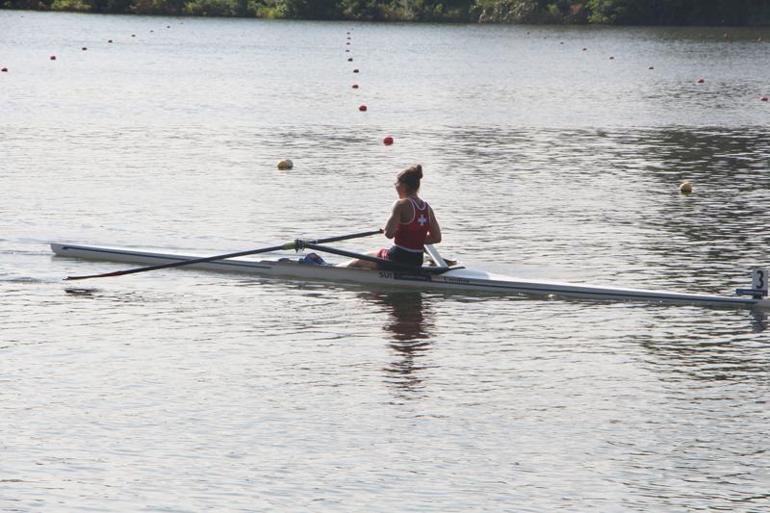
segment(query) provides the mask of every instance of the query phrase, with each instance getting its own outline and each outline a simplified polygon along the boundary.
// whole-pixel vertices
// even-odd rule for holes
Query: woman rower
[[[383,230],[385,235],[389,239],[394,239],[394,245],[388,249],[384,248],[369,255],[403,265],[418,267],[422,266],[423,260],[424,245],[440,243],[442,239],[440,226],[430,206],[418,196],[422,175],[422,168],[419,164],[410,167],[398,173],[395,185],[399,198],[394,204],[391,214]],[[346,265],[349,267],[374,269],[382,264],[363,260],[353,260]]]

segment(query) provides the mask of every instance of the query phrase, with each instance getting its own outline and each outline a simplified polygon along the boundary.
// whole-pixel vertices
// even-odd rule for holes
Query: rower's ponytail
[[[415,193],[420,189],[420,182],[423,176],[421,164],[416,164],[400,172],[397,177],[397,180],[407,186],[410,192]]]

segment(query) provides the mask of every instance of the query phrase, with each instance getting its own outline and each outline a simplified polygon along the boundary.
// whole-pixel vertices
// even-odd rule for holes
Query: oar
[[[344,250],[323,246],[313,242],[307,241],[300,241],[302,248],[311,249],[332,254],[354,258],[375,263],[382,265],[384,270],[398,270],[420,274],[423,273],[436,274],[440,274],[449,270],[449,267],[438,267],[434,269],[425,268],[420,266],[414,266],[391,261],[372,256]]]
[[[280,245],[225,254],[180,261],[165,264],[161,264],[105,273],[91,275],[71,276],[64,278],[69,281],[96,278],[121,276],[123,275],[169,268],[178,267],[194,264],[214,261],[243,256],[282,250],[289,250],[296,249],[303,246],[305,241],[297,240]],[[325,243],[360,238],[382,233],[382,229],[321,239],[312,242]]]

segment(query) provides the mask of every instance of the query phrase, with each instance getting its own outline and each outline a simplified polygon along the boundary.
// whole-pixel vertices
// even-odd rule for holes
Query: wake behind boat
[[[52,242],[51,247],[56,256],[136,264],[146,264],[150,267],[73,278],[77,279],[118,275],[160,268],[185,266],[206,271],[236,273],[305,281],[327,281],[377,287],[391,287],[448,292],[481,292],[494,294],[586,299],[604,301],[629,301],[659,304],[680,304],[713,307],[741,307],[770,309],[770,302],[767,298],[766,271],[758,269],[753,271],[752,289],[739,289],[734,296],[726,296],[577,284],[543,280],[524,279],[456,266],[447,266],[434,247],[426,246],[427,251],[436,265],[411,268],[396,266],[380,270],[348,268],[325,264],[318,265],[287,258],[258,260],[243,258],[245,255],[279,249],[309,249],[357,258],[373,259],[365,255],[323,246],[311,241],[297,241],[279,246],[210,257],[158,252],[116,247],[93,246]]]

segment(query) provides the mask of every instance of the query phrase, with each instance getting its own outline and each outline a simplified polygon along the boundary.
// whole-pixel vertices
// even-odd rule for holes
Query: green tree
[[[311,19],[333,19],[338,17],[340,13],[339,5],[337,0],[282,0],[278,2],[278,8],[281,15],[288,18]]]

